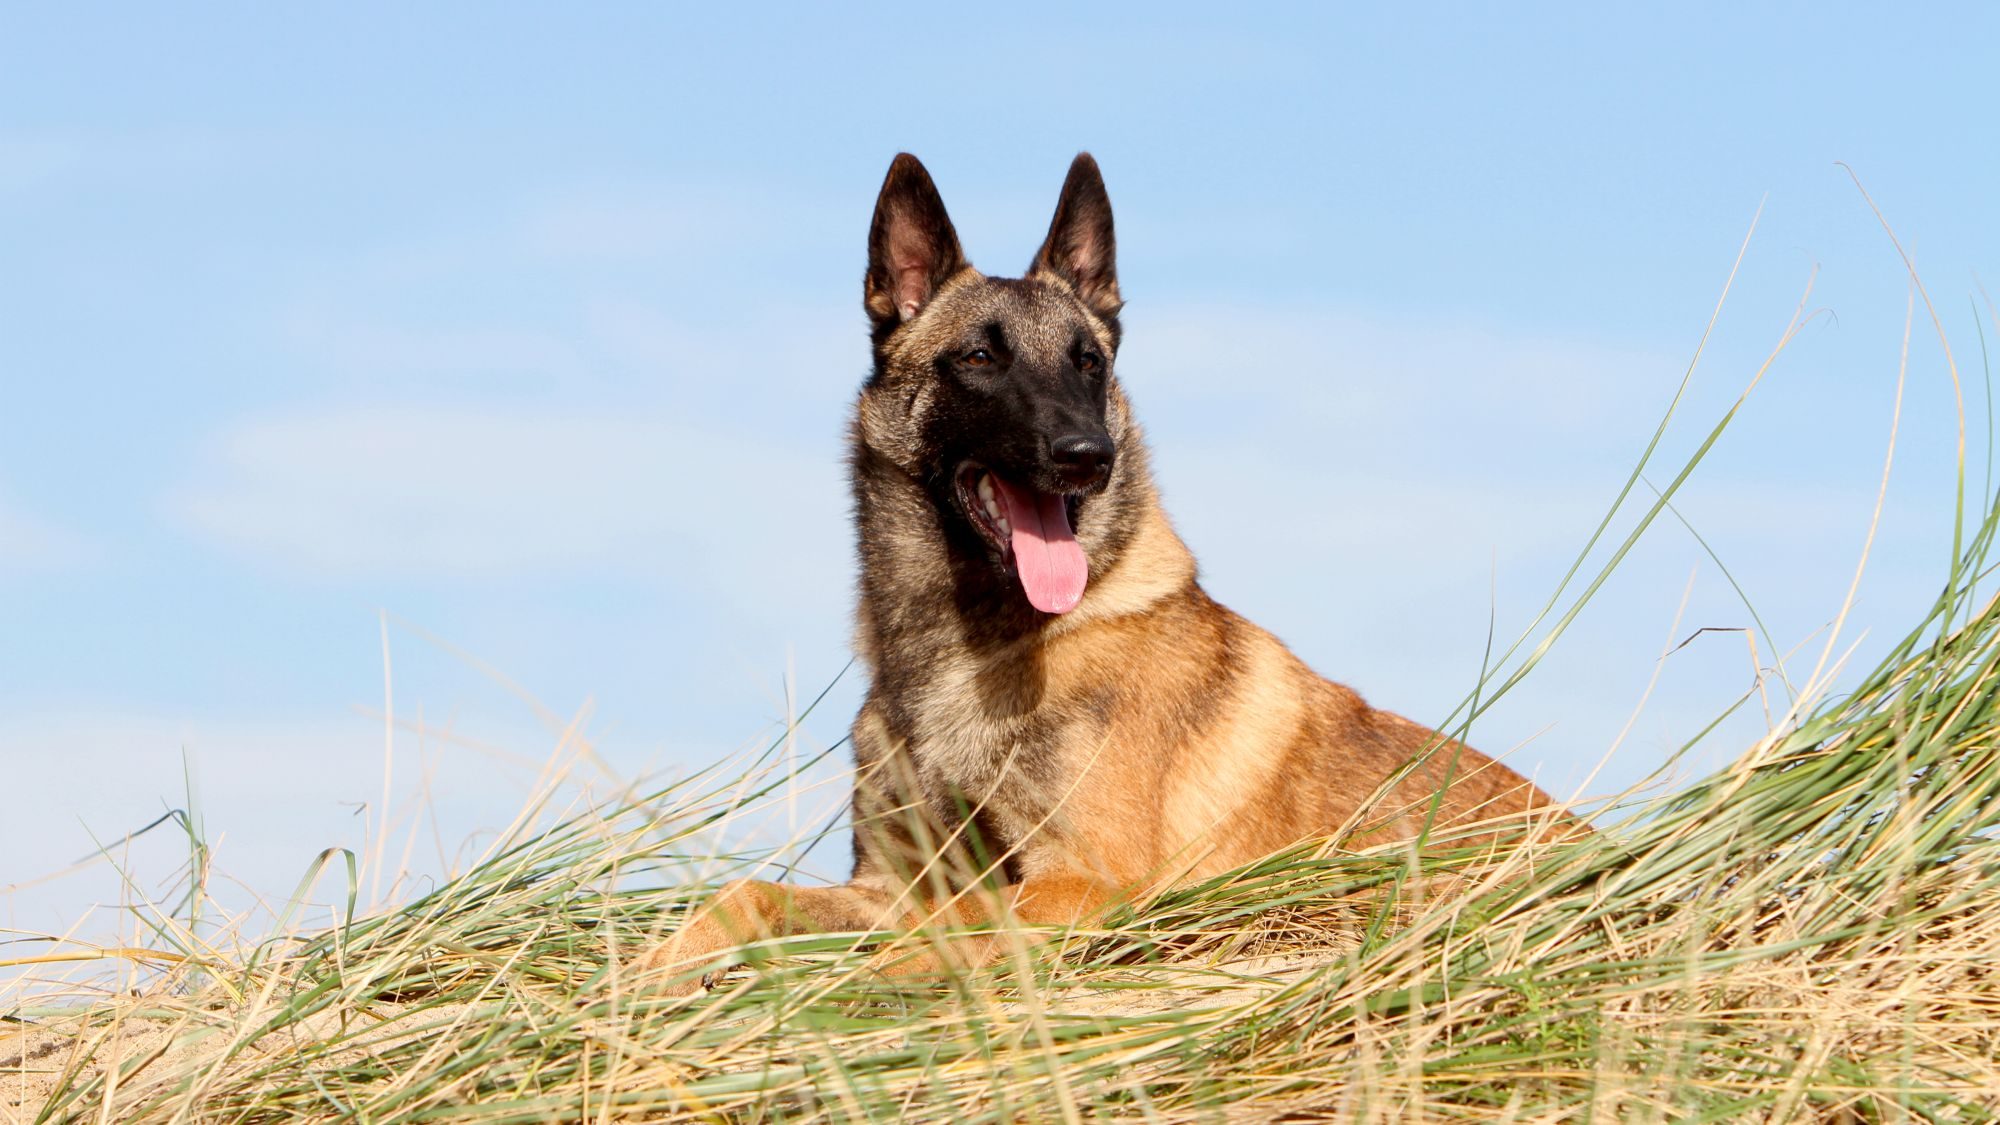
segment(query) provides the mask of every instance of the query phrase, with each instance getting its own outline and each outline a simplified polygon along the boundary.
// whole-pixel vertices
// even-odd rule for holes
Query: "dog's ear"
[[[1068,283],[1091,310],[1108,319],[1115,318],[1122,306],[1116,277],[1115,246],[1112,212],[1098,165],[1088,153],[1079,153],[1071,165],[1046,239],[1030,267],[1029,276],[1052,275]]]
[[[917,158],[905,152],[894,158],[879,194],[870,232],[868,268],[864,284],[865,307],[878,326],[890,326],[915,316],[946,280],[968,265],[942,200],[928,172]]]

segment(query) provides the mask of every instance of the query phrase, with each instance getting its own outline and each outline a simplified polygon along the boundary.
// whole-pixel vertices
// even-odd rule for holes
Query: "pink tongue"
[[[1069,525],[1064,497],[1017,487],[995,476],[990,477],[1004,507],[1011,529],[1011,541],[1017,572],[1030,603],[1043,612],[1059,615],[1074,608],[1082,597],[1088,577],[1088,562]]]

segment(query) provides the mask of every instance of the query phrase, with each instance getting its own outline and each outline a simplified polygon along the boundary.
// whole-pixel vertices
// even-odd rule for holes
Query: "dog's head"
[[[867,450],[923,484],[937,506],[952,549],[984,558],[998,573],[1017,581],[1028,602],[1044,613],[1065,613],[1081,601],[1092,560],[1120,534],[1106,519],[1116,508],[1105,494],[1121,482],[1121,460],[1136,456],[1125,404],[1112,375],[1120,334],[1112,213],[1098,168],[1089,154],[1078,155],[1068,172],[1046,240],[1022,279],[987,278],[968,263],[934,183],[918,159],[903,153],[892,163],[877,202],[870,235],[864,302],[873,323],[875,369],[861,396],[859,433]]]

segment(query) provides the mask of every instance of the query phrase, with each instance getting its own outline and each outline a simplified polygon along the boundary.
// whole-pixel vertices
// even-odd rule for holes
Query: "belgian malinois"
[[[893,160],[874,210],[864,291],[875,359],[851,422],[851,469],[861,566],[856,646],[869,674],[869,693],[855,721],[854,868],[847,884],[813,888],[747,880],[730,884],[644,960],[645,969],[673,971],[667,989],[693,991],[695,969],[716,969],[720,953],[748,940],[805,932],[903,930],[928,920],[1073,925],[1150,889],[1228,869],[1314,836],[1376,842],[1523,818],[1554,803],[1515,771],[1316,675],[1270,634],[1212,600],[1197,582],[1195,562],[1160,508],[1138,425],[1114,371],[1121,335],[1112,210],[1095,160],[1082,153],[1070,167],[1045,241],[1022,279],[989,278],[969,265],[931,176],[911,154]],[[969,962],[990,957],[994,938],[960,939]],[[936,964],[935,950],[904,961],[907,970]]]

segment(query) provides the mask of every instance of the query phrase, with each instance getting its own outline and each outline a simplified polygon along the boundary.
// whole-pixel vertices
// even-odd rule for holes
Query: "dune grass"
[[[152,962],[159,968],[143,992],[78,1007],[25,1003],[14,1008],[20,1052],[0,1044],[0,1082],[40,1081],[23,1121],[125,1122],[941,1121],[1848,1121],[1980,1121],[2000,1114],[2000,852],[2000,605],[1989,595],[2000,509],[1962,522],[1937,602],[1872,671],[1839,679],[1831,648],[1768,734],[1728,766],[1675,792],[1625,801],[1615,822],[1581,841],[1351,851],[1307,844],[1039,944],[1015,933],[1003,963],[940,982],[895,982],[872,973],[856,934],[766,941],[711,994],[670,1000],[636,988],[626,960],[673,927],[700,891],[662,885],[698,858],[715,823],[779,799],[790,775],[781,752],[544,826],[534,807],[477,866],[407,905],[357,912],[355,857],[331,854],[310,877],[348,890],[339,920],[315,930],[283,917],[276,938],[232,950],[193,927],[160,923]],[[1502,653],[1458,718],[1464,724],[1525,673],[1669,501],[1728,417],[1618,539],[1608,516],[1525,643]],[[1657,437],[1617,500],[1638,495]],[[755,869],[768,855],[733,856],[720,875]]]

